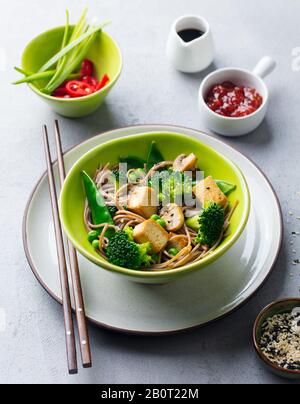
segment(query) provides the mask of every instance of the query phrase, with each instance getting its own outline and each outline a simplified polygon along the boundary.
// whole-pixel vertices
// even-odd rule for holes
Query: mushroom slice
[[[166,221],[166,229],[171,232],[175,232],[182,228],[184,224],[184,217],[183,212],[181,207],[174,203],[170,203],[161,209],[160,214],[161,218]]]
[[[182,172],[191,170],[195,168],[198,159],[197,156],[194,154],[192,153],[187,156],[184,154],[178,156],[174,162],[173,165],[174,170]]]

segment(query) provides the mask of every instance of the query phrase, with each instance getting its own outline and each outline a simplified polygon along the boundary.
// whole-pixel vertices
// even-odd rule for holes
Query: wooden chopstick
[[[57,197],[50,150],[47,127],[45,124],[43,130],[43,135],[46,161],[50,195],[51,199],[52,211],[55,231],[56,243],[60,277],[64,318],[66,345],[69,374],[76,374],[78,370],[76,352],[76,345],[73,320],[72,317],[72,312],[69,286],[67,269],[64,248],[62,232],[59,216]]]
[[[69,240],[67,240],[67,244],[69,257],[70,267],[75,305],[77,322],[79,339],[80,339],[80,346],[82,362],[84,369],[92,366],[91,352],[87,324],[86,320],[84,302],[81,285],[77,254],[75,249]],[[55,119],[55,136],[59,173],[61,186],[63,185],[65,178],[65,168],[62,150],[60,131],[58,121]]]

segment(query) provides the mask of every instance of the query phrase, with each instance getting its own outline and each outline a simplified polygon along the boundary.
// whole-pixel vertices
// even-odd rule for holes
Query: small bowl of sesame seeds
[[[276,301],[267,306],[258,316],[254,325],[253,336],[254,346],[259,357],[268,368],[274,373],[279,376],[292,379],[300,379],[300,298],[290,298]]]

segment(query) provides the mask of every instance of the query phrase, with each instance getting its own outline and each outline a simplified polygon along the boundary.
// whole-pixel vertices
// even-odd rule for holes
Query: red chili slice
[[[58,87],[52,94],[53,97],[63,97],[67,95],[68,95],[68,93],[66,87]]]
[[[81,75],[81,77],[90,76],[94,75],[93,74],[94,67],[92,62],[90,60],[86,59],[84,60],[83,60],[80,73]]]
[[[96,89],[97,85],[98,85],[98,81],[97,78],[96,78],[92,76],[84,76],[82,79],[82,81],[88,84]]]
[[[98,84],[96,88],[96,91],[98,91],[105,87],[106,85],[109,81],[110,80],[108,75],[106,73]]]
[[[74,98],[86,96],[92,94],[96,90],[88,84],[82,81],[76,80],[72,80],[74,81],[69,81],[66,85],[66,89],[69,95]]]

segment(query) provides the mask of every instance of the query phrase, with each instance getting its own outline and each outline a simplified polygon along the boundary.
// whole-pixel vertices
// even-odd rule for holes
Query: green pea
[[[92,243],[93,241],[98,239],[99,237],[99,232],[96,230],[92,230],[94,231],[90,231],[88,234],[88,241]]]
[[[99,249],[99,240],[94,240],[92,243],[93,248],[95,249]]]
[[[155,221],[160,220],[160,216],[156,214],[155,214],[151,216],[151,219]]]
[[[166,225],[166,221],[162,219],[159,219],[155,221],[157,222],[157,223],[164,228],[165,228],[167,224]]]
[[[168,251],[169,254],[173,256],[176,256],[179,252],[180,251],[176,248],[170,248]]]

